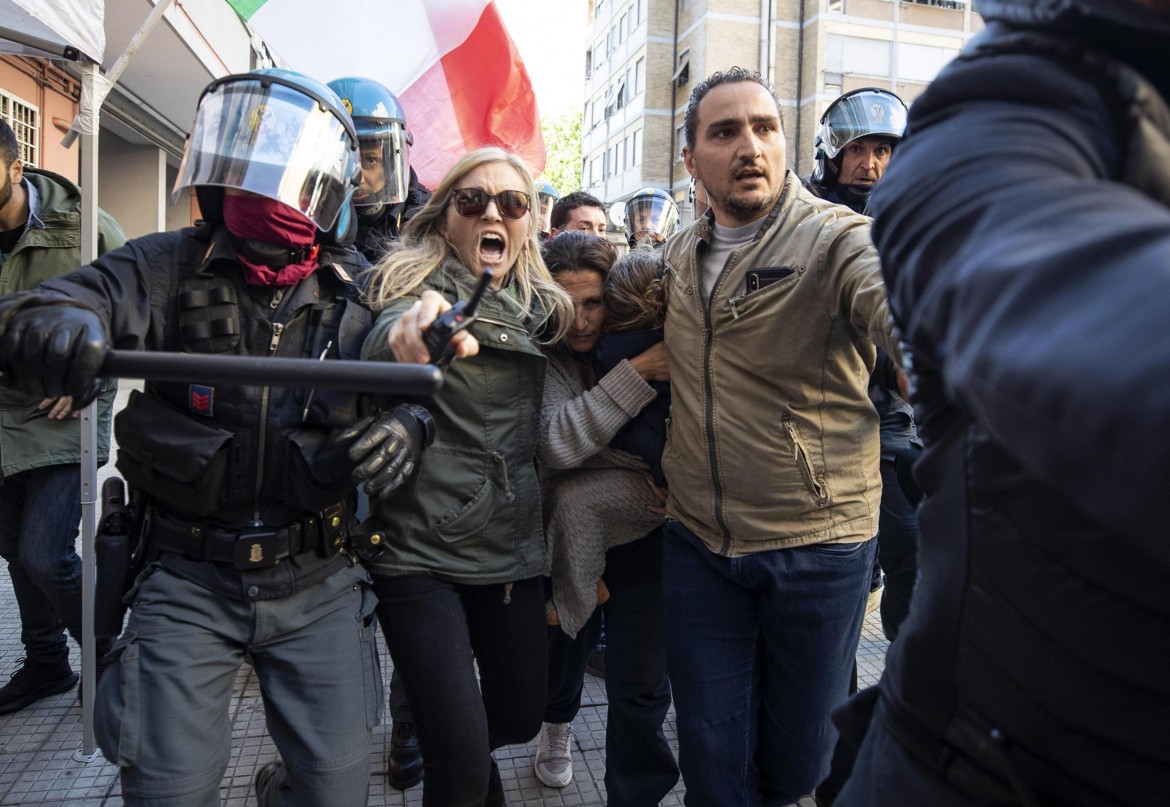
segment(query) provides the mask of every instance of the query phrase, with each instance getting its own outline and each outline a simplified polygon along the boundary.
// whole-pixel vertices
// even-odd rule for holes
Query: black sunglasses
[[[529,211],[530,195],[519,191],[509,190],[493,195],[477,188],[465,188],[452,190],[452,197],[457,214],[466,217],[477,217],[482,215],[490,202],[494,201],[501,215],[510,219],[520,219]]]

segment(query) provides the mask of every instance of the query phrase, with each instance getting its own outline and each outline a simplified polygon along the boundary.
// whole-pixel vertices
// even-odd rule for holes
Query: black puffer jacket
[[[1170,542],[1165,517],[1170,469],[1170,276],[1170,110],[1166,103],[1165,53],[1170,46],[1170,18],[1120,2],[999,2],[980,5],[989,27],[934,82],[912,109],[908,134],[870,204],[891,304],[914,364],[916,420],[927,447],[917,472],[926,496],[921,508],[921,576],[911,613],[890,653],[881,689],[896,735],[925,764],[937,769],[959,756],[973,763],[1023,804],[1170,804]]]

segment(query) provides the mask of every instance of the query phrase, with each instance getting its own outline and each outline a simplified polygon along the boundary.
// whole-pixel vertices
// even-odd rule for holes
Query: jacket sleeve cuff
[[[623,360],[598,381],[598,385],[631,417],[637,415],[643,408],[657,397],[657,393],[639,374],[632,366],[628,360]]]

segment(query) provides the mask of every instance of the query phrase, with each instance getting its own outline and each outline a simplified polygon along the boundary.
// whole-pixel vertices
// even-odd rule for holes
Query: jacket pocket
[[[503,463],[481,456],[469,456],[457,454],[447,454],[438,462],[431,462],[430,473],[421,473],[418,484],[428,523],[432,531],[448,543],[457,542],[481,531],[489,521],[498,506],[498,488],[494,473]],[[433,453],[427,458],[434,460],[439,458]],[[422,467],[428,469],[425,458]]]
[[[218,508],[228,472],[234,433],[201,422],[146,394],[132,390],[126,407],[115,419],[115,434],[119,448],[116,466],[128,484],[151,495],[177,513],[195,516],[207,516]]]
[[[786,414],[782,417],[782,421],[792,458],[798,469],[807,488],[819,507],[826,507],[830,502],[830,493],[822,478],[817,475],[810,456],[801,438],[791,415]]]
[[[320,511],[344,498],[357,488],[351,477],[353,463],[348,459],[347,446],[333,445],[323,430],[306,428],[287,433],[287,447],[285,483],[285,495],[287,500],[308,511]]]

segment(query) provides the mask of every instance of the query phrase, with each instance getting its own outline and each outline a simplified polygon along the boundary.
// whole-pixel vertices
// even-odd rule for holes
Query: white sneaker
[[[538,740],[538,744],[534,760],[534,770],[536,778],[545,785],[551,787],[562,788],[571,783],[573,775],[571,752],[571,745],[573,736],[570,723],[543,723]]]

